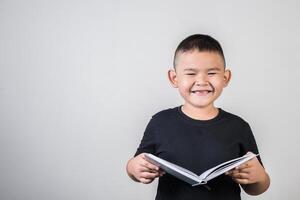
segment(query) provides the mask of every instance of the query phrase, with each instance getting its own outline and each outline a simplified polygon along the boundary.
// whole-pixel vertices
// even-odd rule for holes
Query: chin
[[[197,103],[193,103],[195,104],[190,104],[195,108],[200,109],[204,109],[212,106],[212,104],[210,103],[203,103],[201,104]]]

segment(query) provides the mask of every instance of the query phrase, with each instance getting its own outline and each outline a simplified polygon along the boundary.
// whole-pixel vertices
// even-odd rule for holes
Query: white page
[[[208,173],[204,179],[207,181],[208,181],[232,169],[233,169],[238,166],[253,158],[257,156],[258,155],[252,154],[248,154],[238,159],[230,160],[234,162],[226,162],[220,165],[219,164],[219,168],[221,166],[226,163],[231,163],[229,164],[224,166],[219,169],[215,171],[213,170],[208,170],[212,173]],[[218,166],[216,167],[212,168],[214,169],[217,169],[218,167]]]
[[[149,159],[150,162],[156,165],[162,169],[166,172],[176,177],[189,183],[193,185],[194,184],[201,182],[198,175],[184,168],[174,164],[155,156],[151,154],[146,154],[146,158]]]

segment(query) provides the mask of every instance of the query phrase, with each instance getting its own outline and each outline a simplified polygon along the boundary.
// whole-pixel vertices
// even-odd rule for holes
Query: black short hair
[[[189,36],[182,41],[178,46],[175,52],[173,63],[174,69],[176,65],[175,61],[178,54],[180,52],[182,53],[194,50],[198,50],[200,52],[204,52],[206,51],[211,52],[215,52],[219,54],[220,54],[223,59],[224,63],[224,66],[226,66],[225,58],[222,48],[220,44],[217,40],[212,37],[208,35],[199,34],[196,34]]]

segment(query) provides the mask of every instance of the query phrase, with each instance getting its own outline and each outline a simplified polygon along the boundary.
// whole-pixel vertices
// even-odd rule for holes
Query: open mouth
[[[205,95],[213,92],[213,90],[192,90],[191,93],[201,95]]]

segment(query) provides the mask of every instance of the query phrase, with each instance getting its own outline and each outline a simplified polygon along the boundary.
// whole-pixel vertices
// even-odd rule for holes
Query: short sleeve
[[[156,145],[155,138],[155,123],[153,117],[148,124],[145,130],[143,137],[139,146],[134,156],[136,156],[140,154],[141,153],[148,153],[155,154],[155,143]]]
[[[243,134],[241,153],[242,154],[241,156],[247,153],[247,152],[251,152],[255,154],[259,154],[259,152],[255,138],[251,129],[251,128],[248,123],[245,123],[244,127]],[[258,158],[261,164],[262,164],[262,162],[260,156],[258,156]]]

